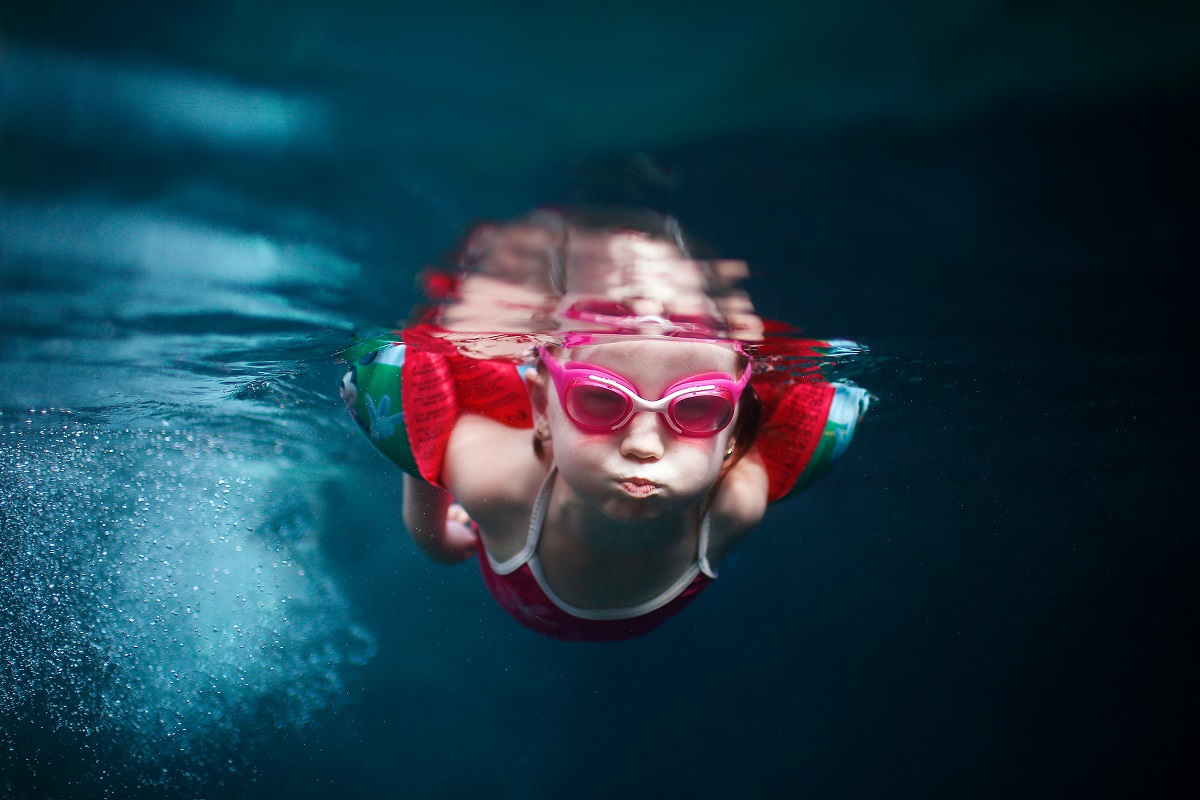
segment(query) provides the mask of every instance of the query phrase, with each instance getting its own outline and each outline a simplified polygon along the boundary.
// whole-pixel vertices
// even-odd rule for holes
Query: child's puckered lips
[[[618,482],[624,492],[633,497],[639,498],[648,497],[657,493],[661,493],[662,489],[661,485],[647,479],[638,477],[622,479]]]

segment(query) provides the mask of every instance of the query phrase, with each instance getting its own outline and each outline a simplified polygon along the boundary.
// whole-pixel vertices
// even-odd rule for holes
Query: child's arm
[[[478,536],[466,512],[454,501],[451,492],[404,474],[403,518],[406,526],[415,542],[430,559],[439,563],[452,564],[466,560],[474,554],[478,545]]]

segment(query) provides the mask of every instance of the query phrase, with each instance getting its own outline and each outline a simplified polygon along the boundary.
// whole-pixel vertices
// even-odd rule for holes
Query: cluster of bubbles
[[[249,739],[305,723],[346,696],[345,675],[373,655],[373,637],[355,622],[349,604],[325,568],[316,541],[313,507],[292,465],[269,440],[182,427],[163,419],[158,426],[120,429],[63,412],[0,415],[0,750],[0,761],[23,757],[11,739],[23,737],[69,738],[99,756],[104,767],[142,776],[175,775],[181,763],[194,775],[226,767]]]

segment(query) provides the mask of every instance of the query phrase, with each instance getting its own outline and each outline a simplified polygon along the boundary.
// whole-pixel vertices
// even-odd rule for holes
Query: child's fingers
[[[448,521],[446,526],[444,543],[448,549],[457,555],[460,560],[468,558],[475,552],[478,545],[478,536],[474,529],[463,523]]]

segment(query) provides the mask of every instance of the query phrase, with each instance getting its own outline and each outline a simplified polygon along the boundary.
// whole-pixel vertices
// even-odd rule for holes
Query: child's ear
[[[524,372],[524,378],[529,395],[533,414],[535,428],[545,428],[548,424],[547,410],[548,400],[546,383],[544,375],[534,368],[530,368]]]

